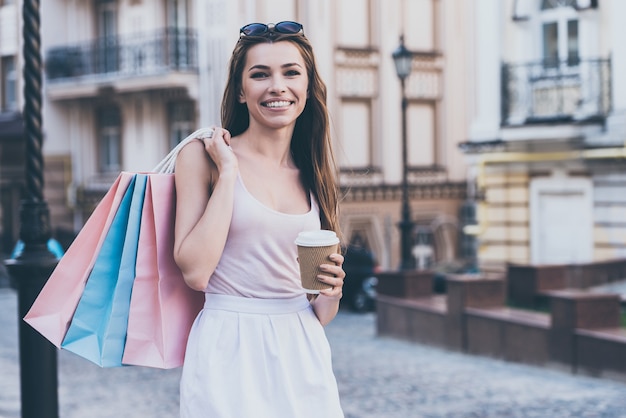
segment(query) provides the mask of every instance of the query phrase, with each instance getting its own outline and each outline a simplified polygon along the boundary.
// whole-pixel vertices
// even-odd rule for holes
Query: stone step
[[[626,344],[626,327],[613,327],[611,328],[604,328],[591,330],[583,329],[576,329],[576,335],[602,339],[611,341],[617,343]]]
[[[377,300],[395,304],[393,305],[401,306],[405,308],[410,308],[428,311],[435,313],[443,314],[447,313],[447,299],[446,295],[438,295],[430,297],[416,298],[409,299],[407,298],[399,298],[382,295],[378,295]]]
[[[467,308],[466,311],[470,315],[486,317],[491,319],[505,321],[523,325],[546,329],[550,328],[551,322],[551,316],[547,313],[539,312],[516,308],[502,307],[494,307],[490,308]]]

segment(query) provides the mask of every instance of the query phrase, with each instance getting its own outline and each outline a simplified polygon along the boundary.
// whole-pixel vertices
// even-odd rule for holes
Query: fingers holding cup
[[[310,231],[304,231],[299,234],[295,242],[297,246],[301,280],[303,289],[308,293],[313,294],[319,294],[322,289],[330,289],[337,285],[342,286],[344,273],[340,266],[328,264],[337,262],[330,258],[337,253],[338,249],[339,240],[334,231],[324,230],[314,230]],[[341,282],[334,281],[339,277]]]

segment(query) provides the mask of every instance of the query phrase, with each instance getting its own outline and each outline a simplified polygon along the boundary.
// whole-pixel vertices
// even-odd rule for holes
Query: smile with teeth
[[[278,108],[290,106],[293,102],[289,101],[273,101],[271,102],[266,102],[262,104],[265,107],[274,108]]]

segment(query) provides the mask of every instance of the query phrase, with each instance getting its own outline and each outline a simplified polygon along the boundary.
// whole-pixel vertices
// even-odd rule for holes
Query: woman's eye
[[[286,72],[286,75],[289,76],[296,76],[300,75],[300,72],[297,70],[290,70]]]
[[[253,73],[251,76],[251,78],[256,79],[260,78],[264,78],[268,76],[266,73],[260,72],[256,72],[258,73]]]

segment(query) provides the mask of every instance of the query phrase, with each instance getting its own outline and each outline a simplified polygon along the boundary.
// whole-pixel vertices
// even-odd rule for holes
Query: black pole
[[[409,199],[408,176],[408,158],[407,135],[407,113],[408,103],[405,91],[405,79],[401,78],[402,101],[401,105],[402,113],[402,160],[403,164],[402,181],[402,202],[401,221],[399,225],[401,232],[401,270],[411,270],[415,268],[415,260],[412,255],[413,235],[414,224],[411,218],[411,212]]]
[[[46,247],[51,236],[49,213],[47,205],[43,198],[42,111],[42,70],[40,50],[40,31],[39,0],[23,0],[24,73],[24,135],[26,143],[26,187],[20,210],[20,238],[24,244],[23,251],[13,259],[5,260],[12,282],[18,293],[18,307],[21,392],[21,418],[58,418],[57,350],[53,345],[22,320],[26,314],[56,265],[58,260]]]

